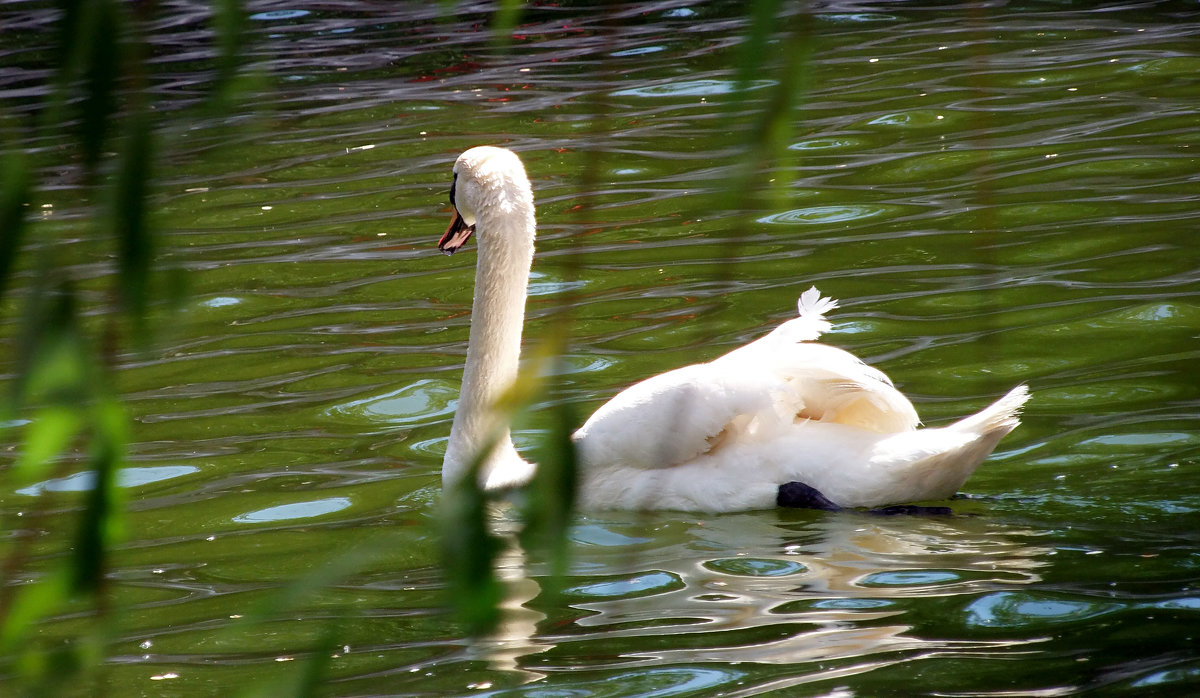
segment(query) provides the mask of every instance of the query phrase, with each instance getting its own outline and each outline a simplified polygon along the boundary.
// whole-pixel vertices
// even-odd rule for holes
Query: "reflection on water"
[[[311,12],[307,10],[277,10],[273,11],[261,12],[250,15],[248,19],[260,21],[269,21],[293,19],[308,15]]]
[[[1040,624],[1086,620],[1123,608],[1123,604],[1100,602],[1089,602],[1050,597],[1040,594],[1003,592],[989,594],[968,605],[966,623],[987,627],[1023,627],[1035,621]]]
[[[761,223],[816,225],[829,225],[883,215],[890,212],[894,213],[898,211],[900,207],[868,206],[818,206],[792,210],[773,214],[757,219]]]
[[[330,409],[331,416],[351,417],[365,423],[380,422],[396,425],[426,423],[431,419],[442,418],[453,414],[457,404],[458,387],[434,380],[421,380],[410,385],[380,396],[354,400],[336,406]]]
[[[643,87],[630,88],[614,92],[613,96],[660,97],[705,97],[731,94],[740,86],[731,80],[720,80],[706,79],[704,80],[690,80],[652,85]],[[760,89],[773,85],[771,81],[758,80],[749,82],[745,88],[750,90]]]
[[[554,685],[560,672],[600,658],[608,669],[647,669],[620,675],[633,684],[644,685],[666,667],[711,665],[800,665],[799,675],[783,685],[854,674],[944,649],[1002,657],[1022,651],[1019,643],[951,636],[925,637],[911,631],[922,614],[922,598],[944,603],[962,597],[968,624],[986,626],[1023,614],[1054,621],[1086,612],[1077,606],[1039,602],[1025,588],[1038,582],[1052,549],[1035,543],[1038,533],[1017,527],[995,527],[969,518],[925,519],[823,513],[792,522],[761,514],[724,516],[673,528],[655,538],[633,535],[653,525],[628,516],[582,522],[587,538],[608,540],[608,545],[578,547],[575,567],[590,572],[586,577],[572,576],[555,598],[543,598],[518,544],[512,539],[499,567],[507,585],[505,620],[495,634],[475,647],[494,667]],[[566,603],[571,610],[572,621],[548,624],[546,614],[533,610]],[[747,678],[747,671],[715,672],[713,685],[730,688]],[[743,549],[730,557],[718,553]]]
[[[197,467],[178,465],[174,466],[131,467],[119,469],[116,474],[117,485],[124,488],[131,488],[172,479],[199,472]],[[29,496],[36,496],[46,492],[78,492],[89,491],[95,487],[95,473],[91,471],[83,471],[69,476],[51,479],[18,489],[16,493]]]
[[[337,497],[318,500],[279,505],[242,514],[234,517],[233,521],[240,523],[265,523],[318,517],[330,514],[351,507],[352,501],[343,497]]]
[[[215,129],[206,121],[163,137],[168,160],[155,184],[166,248],[187,274],[194,298],[158,349],[117,358],[135,434],[119,479],[130,502],[128,543],[117,554],[112,584],[122,620],[104,676],[130,694],[214,695],[294,676],[331,626],[339,649],[325,668],[330,694],[716,695],[1076,694],[1096,690],[1185,694],[1200,685],[1200,656],[1193,643],[1200,606],[1199,380],[1200,260],[1196,252],[1200,7],[1140,0],[1110,6],[815,3],[809,56],[784,159],[761,173],[764,186],[735,211],[726,190],[741,174],[746,138],[778,77],[765,67],[736,98],[740,4],[529,4],[509,48],[494,44],[476,5],[344,2],[250,9],[253,59],[272,84],[253,96],[259,127]],[[459,151],[486,141],[520,150],[535,186],[541,223],[525,333],[531,346],[547,337],[569,301],[570,347],[552,377],[557,389],[516,426],[518,444],[529,453],[547,431],[552,404],[570,404],[581,418],[621,387],[689,361],[707,360],[794,315],[796,297],[811,284],[842,301],[830,339],[885,369],[933,426],[976,410],[1019,381],[1033,389],[1025,419],[942,518],[763,512],[715,518],[676,514],[587,516],[571,530],[573,563],[560,588],[510,535],[501,560],[505,621],[492,638],[474,642],[446,615],[435,528],[440,467],[466,347],[475,251],[444,258],[434,246],[445,225],[450,166]],[[163,113],[183,111],[208,79],[208,5],[170,2],[154,36],[154,93]],[[37,79],[57,14],[39,3],[6,3],[0,94],[11,118],[37,118]],[[68,511],[93,483],[84,454],[67,454],[51,476],[0,488],[0,517],[23,535],[34,507]],[[245,628],[235,617],[386,532],[378,555],[276,621]],[[88,198],[66,166],[34,202],[45,222],[84,238]],[[113,273],[105,260],[78,257],[80,279]],[[9,458],[29,415],[5,415]],[[18,270],[9,297],[27,295],[33,272]],[[48,622],[46,637],[70,634],[77,618]],[[20,146],[53,153],[55,134]],[[11,376],[13,354],[0,352],[0,371]],[[4,342],[14,345],[11,315],[4,315]]]

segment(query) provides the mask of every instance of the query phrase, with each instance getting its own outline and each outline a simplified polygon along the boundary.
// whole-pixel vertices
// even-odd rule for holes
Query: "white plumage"
[[[797,315],[766,335],[709,362],[690,365],[648,378],[626,389],[596,411],[574,435],[580,458],[580,505],[594,509],[667,509],[723,512],[775,507],[781,484],[803,482],[842,507],[866,507],[945,498],[953,495],[1005,434],[1014,429],[1029,391],[1020,385],[983,411],[945,427],[920,429],[916,410],[884,374],[843,350],[814,342],[831,327],[824,315],[838,305],[812,287],[800,296]],[[484,146],[466,151],[455,164],[455,219],[438,246],[452,254],[474,231],[479,247],[471,332],[462,388],[443,467],[444,483],[460,478],[473,456],[498,433],[501,437],[481,470],[486,488],[504,488],[521,484],[531,476],[534,467],[519,456],[492,405],[516,376],[524,305],[535,232],[532,193],[521,162],[510,150]]]

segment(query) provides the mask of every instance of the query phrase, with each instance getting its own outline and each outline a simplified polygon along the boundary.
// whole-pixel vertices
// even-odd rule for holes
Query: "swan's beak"
[[[475,230],[475,226],[466,224],[460,213],[455,209],[452,221],[444,234],[439,241],[438,246],[445,255],[452,255],[465,244]]]

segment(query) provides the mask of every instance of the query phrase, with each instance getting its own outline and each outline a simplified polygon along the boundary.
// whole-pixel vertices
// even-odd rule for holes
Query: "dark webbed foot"
[[[787,482],[778,487],[776,503],[778,507],[812,509],[830,511],[838,511],[845,509],[826,498],[819,490],[800,482]],[[949,507],[901,504],[871,509],[867,513],[879,515],[930,515],[945,516],[953,513]]]
[[[948,516],[953,514],[952,508],[940,506],[922,506],[905,504],[903,505],[893,505],[869,510],[868,513],[880,515],[921,515]]]
[[[815,509],[829,511],[838,511],[843,509],[825,497],[821,492],[801,482],[788,482],[779,486],[777,493],[777,506],[791,508],[798,508]]]

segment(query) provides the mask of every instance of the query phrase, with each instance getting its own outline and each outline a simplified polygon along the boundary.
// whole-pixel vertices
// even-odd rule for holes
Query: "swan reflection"
[[[675,666],[711,662],[784,664],[812,663],[797,670],[797,680],[809,680],[826,672],[853,673],[932,651],[996,651],[1012,645],[1011,641],[955,640],[920,632],[915,604],[962,597],[958,614],[965,618],[970,602],[980,595],[1036,583],[1050,548],[1036,545],[1036,531],[975,518],[884,517],[848,512],[826,514],[782,512],[722,516],[682,521],[620,513],[586,518],[573,528],[573,570],[558,593],[541,598],[542,568],[527,564],[526,555],[512,536],[498,567],[507,589],[503,623],[492,638],[477,647],[495,669],[520,672],[528,682],[571,667],[582,658],[611,667]],[[538,608],[561,609],[553,626]]]

